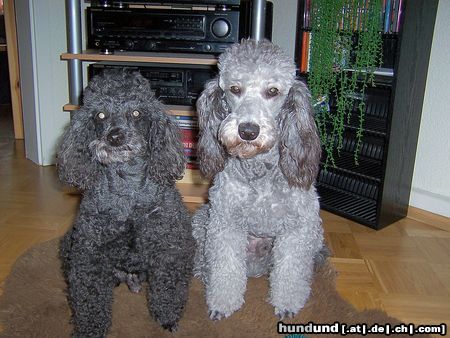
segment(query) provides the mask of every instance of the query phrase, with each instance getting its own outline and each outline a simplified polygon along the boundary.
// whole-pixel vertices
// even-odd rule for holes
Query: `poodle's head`
[[[88,188],[95,179],[101,168],[114,163],[127,162],[133,159],[141,159],[147,162],[148,174],[159,180],[173,180],[183,173],[185,161],[180,135],[176,124],[164,112],[161,104],[154,97],[148,80],[138,73],[125,69],[105,71],[102,75],[94,77],[89,83],[84,93],[82,108],[74,113],[70,124],[63,136],[62,141],[58,154],[58,169],[61,180],[84,190]]]
[[[279,164],[290,184],[308,188],[316,177],[320,155],[320,142],[312,114],[309,98],[310,94],[304,83],[296,79],[295,65],[282,49],[268,41],[243,40],[240,44],[235,44],[224,52],[219,59],[219,76],[208,83],[197,103],[201,133],[199,143],[200,167],[205,175],[212,176],[223,169],[227,156],[234,156],[242,159],[246,159],[268,151],[274,147],[278,147],[280,155]]]

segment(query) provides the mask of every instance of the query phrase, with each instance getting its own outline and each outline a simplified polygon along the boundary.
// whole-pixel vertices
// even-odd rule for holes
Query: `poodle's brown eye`
[[[278,95],[279,93],[279,89],[275,87],[272,87],[267,90],[267,94],[269,97],[273,97]]]
[[[141,113],[137,110],[134,110],[131,115],[135,118],[136,118],[140,117]]]
[[[96,118],[100,120],[104,120],[106,118],[106,114],[102,112],[99,112],[96,116]]]
[[[233,94],[240,94],[241,92],[241,88],[238,86],[232,86],[231,85],[230,90]]]

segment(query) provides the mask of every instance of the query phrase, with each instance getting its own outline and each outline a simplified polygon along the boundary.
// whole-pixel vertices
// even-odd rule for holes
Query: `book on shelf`
[[[177,115],[173,115],[173,117],[177,123],[180,129],[197,129],[198,131],[198,117],[194,115],[179,115],[175,114]]]
[[[309,71],[309,65],[310,45],[310,37],[311,33],[303,30],[302,35],[303,35],[302,40],[301,51],[300,68],[300,72],[305,73]]]
[[[383,8],[384,10],[383,31],[386,32],[388,31],[390,27],[391,11],[391,1],[393,0],[384,0]]]
[[[181,128],[182,140],[185,151],[185,154],[194,154],[196,155],[197,146],[198,142],[198,129],[193,129],[183,128],[182,130]]]
[[[391,31],[397,30],[397,27],[399,19],[398,14],[399,16],[399,2],[401,2],[397,0],[397,1],[394,0],[393,3],[393,8],[392,12],[397,14],[393,16],[394,17],[390,20],[392,21],[391,26],[392,26]]]
[[[197,154],[198,136],[199,131],[198,126],[198,117],[194,115],[173,115],[173,117],[177,123],[181,131],[181,135],[184,149],[184,153],[187,158],[187,163],[183,178],[177,182],[179,183],[202,184],[209,184],[209,181],[203,178],[200,173],[198,166]]]

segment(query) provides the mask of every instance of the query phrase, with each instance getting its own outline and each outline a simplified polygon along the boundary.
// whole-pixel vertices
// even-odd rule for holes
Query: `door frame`
[[[23,115],[20,84],[20,74],[17,39],[16,21],[14,0],[4,0],[4,10],[5,26],[7,45],[8,64],[10,81],[11,101],[13,119],[14,131],[15,139],[24,139]]]

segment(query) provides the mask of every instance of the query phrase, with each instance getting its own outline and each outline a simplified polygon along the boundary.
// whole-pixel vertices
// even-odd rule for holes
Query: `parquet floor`
[[[447,323],[450,327],[450,233],[433,226],[435,218],[431,217],[427,222],[406,218],[380,231],[375,231],[327,212],[322,212],[327,241],[333,253],[332,262],[338,271],[337,286],[338,290],[344,297],[358,308],[382,308],[391,315],[408,323],[423,324],[434,324]],[[11,134],[2,130],[0,122],[0,284],[6,278],[11,267],[18,257],[34,244],[60,236],[70,225],[77,209],[79,197],[59,185],[54,167],[40,167],[25,159],[23,141],[14,141]],[[440,224],[450,225],[450,219],[439,218]]]

